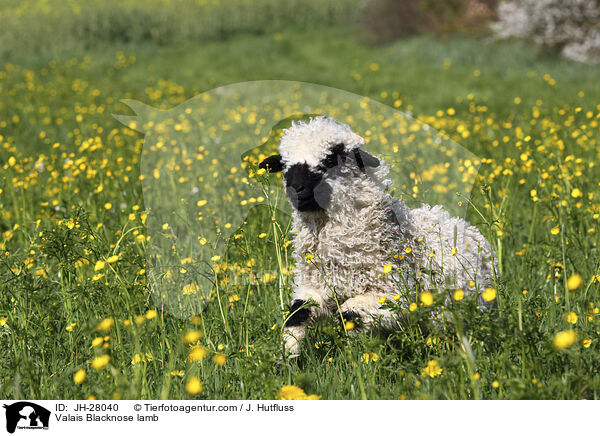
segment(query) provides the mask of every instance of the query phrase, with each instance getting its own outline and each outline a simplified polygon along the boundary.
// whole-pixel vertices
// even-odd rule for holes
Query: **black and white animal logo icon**
[[[17,428],[22,429],[48,429],[50,416],[51,412],[45,408],[34,403],[25,401],[22,401],[11,404],[2,406],[6,409],[6,428],[8,433],[14,433]]]

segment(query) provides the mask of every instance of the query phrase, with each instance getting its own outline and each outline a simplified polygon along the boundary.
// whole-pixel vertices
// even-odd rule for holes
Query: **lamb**
[[[292,206],[292,231],[296,233],[293,256],[296,266],[290,311],[284,330],[285,349],[290,355],[297,356],[308,326],[315,320],[323,317],[340,315],[367,330],[379,327],[390,329],[397,328],[399,321],[390,310],[381,307],[382,297],[396,300],[405,308],[414,300],[416,289],[463,289],[467,295],[490,285],[494,266],[490,245],[478,229],[459,217],[453,217],[440,206],[423,205],[415,209],[409,209],[402,200],[395,199],[387,192],[392,182],[386,178],[390,170],[382,160],[366,152],[362,147],[366,141],[347,126],[323,115],[296,122],[284,131],[279,147],[279,154],[266,158],[258,166],[272,172],[283,171],[286,195]]]

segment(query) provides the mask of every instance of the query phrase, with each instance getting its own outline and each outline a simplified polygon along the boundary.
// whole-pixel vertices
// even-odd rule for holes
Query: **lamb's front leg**
[[[300,347],[300,343],[305,337],[307,328],[314,319],[327,315],[326,295],[325,290],[306,287],[298,287],[293,292],[292,299],[292,303],[289,311],[290,315],[285,324],[283,336],[286,352],[291,356],[295,356],[299,355]]]

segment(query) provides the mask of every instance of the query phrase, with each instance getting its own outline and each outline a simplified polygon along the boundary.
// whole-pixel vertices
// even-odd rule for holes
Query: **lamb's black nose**
[[[296,192],[298,196],[300,196],[306,192],[306,189],[304,185],[300,185],[296,184],[290,186]]]

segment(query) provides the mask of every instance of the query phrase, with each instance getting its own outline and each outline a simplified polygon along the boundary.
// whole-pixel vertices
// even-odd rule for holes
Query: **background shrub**
[[[460,30],[469,32],[485,30],[485,25],[494,15],[496,0],[451,0],[443,2],[432,0],[368,0],[364,6],[361,22],[368,30],[373,41],[377,43],[382,43],[398,38],[425,32],[431,32],[435,33]]]
[[[570,59],[579,61],[596,60],[600,59],[600,1],[596,0],[503,0],[498,7],[498,22],[493,25],[496,34],[502,37],[514,37],[532,40],[540,46],[558,51],[564,56]]]

